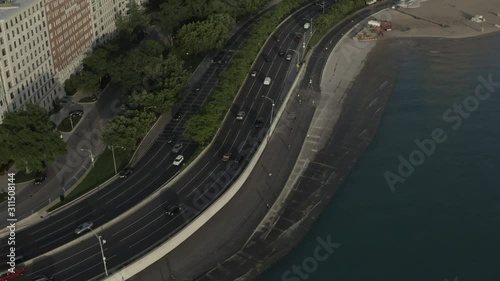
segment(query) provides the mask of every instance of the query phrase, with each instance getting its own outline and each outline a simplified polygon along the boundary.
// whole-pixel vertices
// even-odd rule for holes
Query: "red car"
[[[0,277],[0,281],[4,281],[13,279],[20,276],[24,274],[24,268],[22,267],[18,267],[13,274],[9,271],[10,272],[5,273],[1,276]]]
[[[222,161],[226,162],[229,161],[232,155],[232,154],[233,153],[229,152],[227,153],[223,156]]]

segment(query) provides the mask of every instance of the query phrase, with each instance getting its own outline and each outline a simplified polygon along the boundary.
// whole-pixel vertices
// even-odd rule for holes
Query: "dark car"
[[[45,173],[38,173],[35,178],[34,183],[35,185],[39,185],[47,178]]]
[[[220,53],[215,57],[213,57],[215,58],[211,60],[211,63],[220,63],[222,60],[224,56],[224,53]]]
[[[171,216],[173,216],[180,212],[182,209],[182,207],[180,205],[176,204],[164,204],[163,207],[166,215]]]
[[[239,163],[240,163],[244,160],[244,156],[243,155],[239,155],[235,157],[234,162],[238,164]]]
[[[126,168],[120,172],[119,175],[120,178],[124,178],[128,176],[133,173],[133,169],[131,168]]]
[[[255,122],[255,127],[258,128],[262,127],[264,122],[264,118],[262,117],[258,117]]]
[[[177,141],[177,136],[175,135],[169,135],[167,138],[167,143],[172,143],[176,141]]]
[[[271,56],[268,55],[264,57],[265,61],[267,62],[271,62],[272,60]]]
[[[40,275],[35,277],[31,280],[34,281],[50,281],[54,279],[53,276],[48,277],[45,275]]]
[[[176,143],[172,149],[172,152],[175,153],[179,153],[179,152],[182,148],[183,147],[182,143]]]
[[[173,117],[173,121],[180,121],[182,119],[182,115],[181,112],[177,112]]]
[[[302,35],[298,34],[297,34],[294,40],[299,43],[302,39]]]
[[[73,110],[69,112],[69,115],[72,116],[79,116],[83,115],[84,111],[83,113],[83,110]]]
[[[283,50],[279,50],[278,55],[282,57],[287,53]]]

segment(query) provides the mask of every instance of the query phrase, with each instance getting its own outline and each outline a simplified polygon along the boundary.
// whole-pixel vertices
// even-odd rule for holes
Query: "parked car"
[[[8,271],[0,276],[0,281],[5,281],[13,279],[18,277],[24,274],[24,269],[23,267],[19,267],[15,269],[13,273]]]
[[[119,173],[119,177],[122,178],[128,177],[129,175],[133,173],[133,169],[129,167],[128,167],[124,169]]]
[[[262,117],[258,117],[255,122],[255,127],[258,128],[262,127],[264,122],[264,118]]]
[[[182,148],[183,147],[182,143],[176,143],[172,149],[172,152],[175,153],[179,153],[179,152]]]
[[[165,214],[169,216],[173,216],[180,212],[182,209],[182,207],[180,205],[176,204],[164,204],[163,207],[165,211]]]
[[[173,166],[178,166],[182,163],[184,159],[183,155],[179,155],[174,159],[173,164]]]
[[[245,116],[246,112],[245,114],[245,111],[239,111],[237,115],[236,120],[243,120]]]
[[[251,73],[251,77],[256,77],[257,75],[257,71],[255,70],[254,69]]]
[[[285,59],[288,61],[290,61],[292,58],[292,54],[287,54]]]
[[[72,97],[68,96],[64,96],[66,97],[61,98],[59,102],[61,105],[64,104],[65,104],[71,101]]]
[[[232,155],[232,154],[233,153],[229,152],[225,154],[224,155],[222,159],[222,161],[226,162],[229,161]]]
[[[86,231],[91,229],[93,225],[93,222],[89,221],[91,222],[85,222],[80,225],[75,229],[74,233],[77,235],[78,235]]]
[[[282,57],[287,53],[283,50],[279,50],[278,55]]]
[[[79,116],[83,115],[84,111],[83,113],[83,110],[73,110],[69,112],[69,116]]]
[[[41,172],[42,173],[38,173],[35,178],[34,183],[36,185],[40,185],[47,177],[45,173]]]

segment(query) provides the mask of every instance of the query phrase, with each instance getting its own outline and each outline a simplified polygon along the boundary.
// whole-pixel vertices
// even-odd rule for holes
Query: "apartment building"
[[[1,116],[6,111],[14,111],[29,103],[37,103],[47,108],[51,106],[53,99],[60,94],[54,78],[54,70],[50,47],[44,0],[19,0],[14,3],[6,2],[0,2],[0,48],[1,52],[0,77],[1,81],[0,98],[0,112]]]
[[[143,0],[0,0],[0,48],[1,52],[0,63],[0,124],[4,112],[17,110],[29,103],[36,103],[44,107],[48,110],[52,109],[55,101],[65,95],[64,88],[64,82],[75,70],[79,68],[84,57],[95,45],[104,43],[113,37],[116,27],[116,14],[126,14],[130,1],[142,4]]]

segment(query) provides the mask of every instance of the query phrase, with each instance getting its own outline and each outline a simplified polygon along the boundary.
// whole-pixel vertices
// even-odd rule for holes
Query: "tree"
[[[186,52],[192,54],[204,54],[211,50],[222,48],[229,37],[229,33],[235,27],[235,21],[229,14],[217,14],[213,15],[210,15],[207,20],[190,23],[181,28],[178,33],[178,41],[181,48]]]
[[[183,0],[167,0],[167,2],[160,5],[160,9],[158,13],[154,17],[160,28],[167,36],[172,37],[175,31],[187,20],[192,17],[189,8],[185,5]]]
[[[187,121],[186,126],[187,130],[186,131],[186,137],[191,139],[203,146],[207,145],[212,139],[217,131],[218,127],[220,124],[220,120],[216,116],[211,114],[207,114],[201,115],[198,114],[193,116]]]
[[[156,119],[156,116],[151,112],[139,112],[135,111],[129,116],[116,116],[109,120],[102,133],[102,139],[105,144],[116,146],[121,146],[128,150],[132,150],[136,148],[138,141],[144,137],[150,127]]]
[[[66,145],[59,135],[53,128],[53,123],[49,121],[49,117],[47,111],[38,105],[32,104],[28,104],[25,110],[21,110],[14,112],[6,112],[4,116],[3,122],[0,126],[0,140],[1,144],[0,156],[3,159],[11,159],[16,162],[18,168],[25,168],[27,172],[34,170],[39,171],[44,168],[45,163],[54,161],[55,157],[66,153]]]

